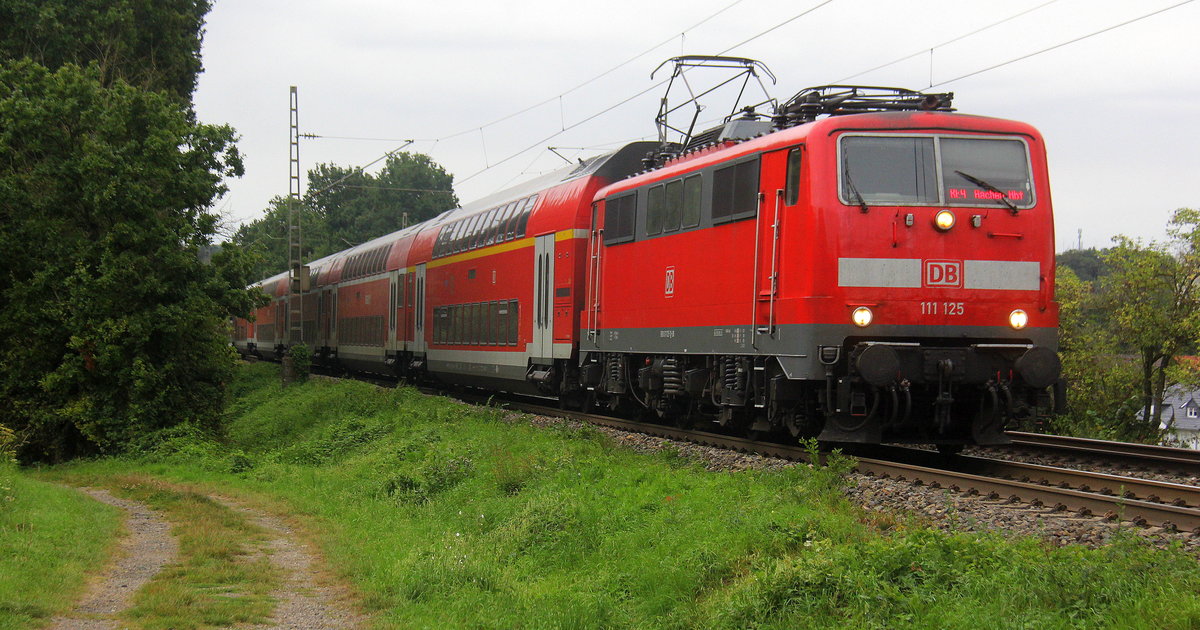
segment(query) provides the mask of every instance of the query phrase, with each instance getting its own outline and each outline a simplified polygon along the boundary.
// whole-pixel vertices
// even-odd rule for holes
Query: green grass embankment
[[[86,574],[102,568],[113,549],[122,521],[122,510],[94,500],[80,492],[31,478],[10,463],[0,463],[0,628],[32,627],[43,624],[55,614],[66,610],[84,590]]]
[[[73,475],[144,473],[180,482],[202,483],[281,504],[307,524],[335,571],[349,580],[382,627],[427,628],[484,627],[509,628],[1183,628],[1200,626],[1200,572],[1193,557],[1146,548],[1132,535],[1105,549],[1051,548],[1034,539],[927,531],[910,523],[865,515],[842,499],[837,470],[799,466],[782,471],[712,472],[669,451],[653,456],[630,453],[593,429],[534,428],[500,410],[477,408],[403,389],[387,390],[352,381],[316,380],[281,391],[275,366],[258,364],[241,369],[223,444],[183,430],[146,456],[86,464],[63,471]]]

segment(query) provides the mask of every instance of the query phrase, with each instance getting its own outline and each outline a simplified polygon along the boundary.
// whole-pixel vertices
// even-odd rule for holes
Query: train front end
[[[918,111],[829,117],[812,124],[808,137],[813,233],[799,238],[812,238],[816,278],[810,294],[816,357],[824,373],[823,427],[818,439],[833,442],[914,442],[946,445],[1006,443],[1004,429],[1033,421],[1064,401],[1057,347],[1058,310],[1054,298],[1053,222],[1044,146],[1036,129],[1016,122],[937,111]]]

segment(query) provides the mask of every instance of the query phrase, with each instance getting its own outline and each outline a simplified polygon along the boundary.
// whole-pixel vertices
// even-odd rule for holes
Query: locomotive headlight
[[[869,307],[861,306],[853,310],[851,318],[854,324],[859,327],[867,327],[872,323],[873,317],[873,313]]]
[[[1028,315],[1023,309],[1014,309],[1009,316],[1009,322],[1012,328],[1019,330],[1024,328],[1028,323]]]
[[[934,222],[936,228],[941,231],[949,231],[954,225],[956,219],[954,213],[949,210],[941,210],[935,215]]]

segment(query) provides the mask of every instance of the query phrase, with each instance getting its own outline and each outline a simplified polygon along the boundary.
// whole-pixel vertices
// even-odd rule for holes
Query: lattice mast
[[[298,110],[298,95],[296,86],[290,86],[289,189],[287,230],[290,285],[287,303],[288,314],[289,346],[304,342],[302,321],[304,281],[303,274],[301,229],[300,222],[300,199],[301,189],[299,151]]]

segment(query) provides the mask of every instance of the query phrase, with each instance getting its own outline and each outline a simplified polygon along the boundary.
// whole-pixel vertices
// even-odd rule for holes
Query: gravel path
[[[348,604],[349,596],[346,590],[317,580],[314,576],[319,570],[320,564],[316,555],[306,543],[297,541],[293,529],[280,519],[249,508],[228,497],[211,496],[215,500],[244,515],[247,519],[267,532],[269,536],[265,551],[285,578],[280,588],[270,594],[277,602],[270,624],[253,626],[257,630],[293,629],[324,630],[362,627],[365,619]]]
[[[80,489],[97,500],[124,509],[127,514],[125,526],[129,534],[121,541],[118,558],[112,566],[94,580],[80,603],[66,615],[55,617],[47,628],[54,630],[87,630],[114,629],[120,627],[115,619],[116,614],[129,607],[132,595],[178,555],[178,542],[170,532],[169,524],[161,515],[141,503],[114,497],[105,490],[93,488]]]

